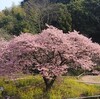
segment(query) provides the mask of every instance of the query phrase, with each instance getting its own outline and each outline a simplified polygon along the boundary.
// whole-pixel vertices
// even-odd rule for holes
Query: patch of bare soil
[[[93,84],[100,84],[100,75],[96,76],[92,75],[94,76],[91,75],[88,75],[81,77],[82,78],[78,81],[83,82]]]

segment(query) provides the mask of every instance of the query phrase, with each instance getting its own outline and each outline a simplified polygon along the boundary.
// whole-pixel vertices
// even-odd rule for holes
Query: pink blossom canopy
[[[7,43],[3,42],[0,41],[0,52],[1,50],[0,57],[0,75],[2,75],[20,72],[28,72],[31,70],[35,70],[37,69],[43,77],[50,78],[61,75],[65,73],[66,73],[68,68],[73,68],[75,69],[80,68],[89,70],[93,68],[95,66],[99,64],[100,64],[100,45],[96,43],[92,43],[91,39],[89,39],[86,37],[80,34],[76,31],[67,33],[68,34],[64,34],[63,31],[56,28],[52,26],[51,26],[45,30],[41,31],[43,32],[39,34],[33,35],[29,33],[22,34],[19,36],[14,38]]]

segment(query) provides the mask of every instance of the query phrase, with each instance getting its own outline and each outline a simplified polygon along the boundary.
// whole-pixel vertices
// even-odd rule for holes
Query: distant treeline
[[[18,35],[22,32],[38,33],[42,31],[42,29],[46,28],[45,25],[45,23],[52,25],[58,28],[63,30],[65,33],[69,31],[75,30],[79,31],[83,34],[89,37],[92,37],[93,41],[100,43],[100,0],[23,0],[20,5],[21,6],[12,6],[12,8],[6,9],[1,12],[0,13],[0,35],[4,34],[6,34],[2,36],[9,35]],[[5,36],[7,37],[9,36]]]

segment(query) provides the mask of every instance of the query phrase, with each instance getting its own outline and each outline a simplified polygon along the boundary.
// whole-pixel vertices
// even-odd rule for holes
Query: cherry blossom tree
[[[48,26],[48,28],[47,29],[42,31],[42,33],[33,35],[28,33],[22,34],[19,36],[14,38],[7,43],[6,47],[3,47],[3,52],[0,50],[2,53],[0,56],[0,75],[8,75],[14,73],[22,72],[27,73],[32,73],[38,71],[42,76],[44,80],[46,86],[46,90],[49,90],[52,86],[56,78],[61,75],[67,72],[68,69],[71,68],[76,69],[81,68],[84,70],[89,70],[93,69],[96,65],[100,64],[100,45],[96,43],[92,43],[91,39],[89,39],[86,37],[80,34],[76,31],[67,33],[68,34],[64,34],[63,31],[56,28],[52,26]]]

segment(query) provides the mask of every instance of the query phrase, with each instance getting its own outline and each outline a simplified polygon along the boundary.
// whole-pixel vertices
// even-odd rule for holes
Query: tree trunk
[[[49,91],[51,88],[56,78],[57,77],[52,78],[51,80],[44,77],[43,78],[46,88],[46,91]]]

